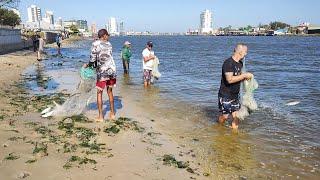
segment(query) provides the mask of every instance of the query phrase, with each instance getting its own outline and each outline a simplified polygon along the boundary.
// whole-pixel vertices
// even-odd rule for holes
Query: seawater
[[[195,36],[133,36],[129,37],[111,37],[110,41],[113,46],[113,55],[117,65],[119,91],[131,97],[138,106],[148,109],[151,118],[157,119],[163,123],[163,128],[174,138],[182,144],[187,144],[197,151],[205,169],[218,177],[225,178],[237,178],[241,176],[250,178],[303,179],[316,179],[320,177],[320,122],[318,114],[320,107],[320,85],[319,81],[320,69],[320,37],[217,37]],[[234,47],[239,42],[246,43],[249,48],[246,64],[247,71],[253,72],[259,83],[259,89],[254,93],[260,109],[254,113],[241,123],[239,132],[235,133],[225,127],[218,126],[215,121],[218,115],[217,94],[219,89],[221,74],[221,67],[224,60],[231,56]],[[36,93],[47,93],[68,88],[76,88],[78,70],[84,62],[88,61],[92,40],[82,40],[69,47],[62,49],[63,57],[51,56],[46,60],[26,71],[26,76],[30,79],[48,77],[48,81],[29,81],[26,86]],[[160,61],[160,70],[162,77],[149,90],[144,90],[142,86],[142,66],[141,53],[148,40],[154,41],[154,50]],[[132,44],[133,57],[131,59],[129,77],[122,75],[122,63],[120,57],[120,51],[125,40],[129,40]],[[301,102],[293,107],[285,104],[293,101]],[[46,50],[52,55],[56,54],[56,49],[50,48]]]

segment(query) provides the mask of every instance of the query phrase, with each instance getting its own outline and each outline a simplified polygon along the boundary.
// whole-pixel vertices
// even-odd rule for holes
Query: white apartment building
[[[41,9],[35,5],[30,5],[32,6],[28,7],[27,12],[28,10],[28,22],[38,22],[42,20],[41,11]]]
[[[203,34],[208,34],[212,33],[213,29],[213,20],[212,16],[213,16],[212,12],[208,10],[203,11],[200,15],[200,33]]]

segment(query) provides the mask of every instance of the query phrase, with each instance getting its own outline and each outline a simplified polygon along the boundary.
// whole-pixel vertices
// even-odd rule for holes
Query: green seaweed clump
[[[9,153],[9,155],[5,157],[5,160],[15,160],[20,158],[20,156],[18,156],[13,153]]]

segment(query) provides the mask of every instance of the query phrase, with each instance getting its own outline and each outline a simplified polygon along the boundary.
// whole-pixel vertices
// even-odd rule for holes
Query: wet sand
[[[127,96],[122,96],[120,90],[116,90],[115,94],[122,100],[122,106],[117,113],[118,120],[114,122],[98,123],[92,122],[98,110],[91,110],[86,113],[87,119],[83,116],[64,119],[60,118],[41,118],[39,111],[53,100],[59,100],[68,96],[64,94],[37,97],[30,95],[24,90],[21,81],[21,74],[26,67],[36,62],[36,54],[29,51],[22,51],[0,56],[0,69],[2,73],[0,80],[1,84],[0,91],[1,95],[0,107],[1,111],[0,120],[0,179],[44,179],[89,179],[194,179],[214,179],[214,175],[208,174],[201,167],[192,149],[183,145],[179,144],[162,129],[160,119],[151,119],[143,110],[135,106],[135,101]]]

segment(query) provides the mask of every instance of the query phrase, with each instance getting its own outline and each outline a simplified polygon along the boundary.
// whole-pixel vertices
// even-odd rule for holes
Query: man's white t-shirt
[[[153,65],[154,61],[153,59],[146,62],[144,61],[144,57],[148,57],[151,55],[149,54],[154,55],[154,51],[151,51],[147,48],[145,48],[142,53],[143,59],[143,69],[151,70],[153,69]]]

